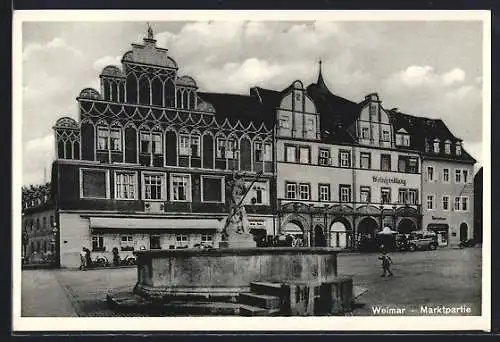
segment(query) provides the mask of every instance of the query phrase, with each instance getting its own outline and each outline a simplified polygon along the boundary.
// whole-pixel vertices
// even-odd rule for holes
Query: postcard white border
[[[491,12],[486,10],[463,11],[273,11],[192,11],[74,10],[58,10],[54,11],[15,11],[13,18],[13,145],[12,211],[13,219],[12,249],[13,253],[12,270],[13,291],[12,330],[17,332],[24,331],[115,331],[119,332],[142,331],[232,331],[236,330],[255,331],[271,330],[276,331],[294,330],[311,331],[326,331],[345,330],[356,331],[377,330],[381,331],[392,330],[490,330],[491,294],[491,163],[490,159],[491,151]],[[201,20],[240,21],[244,20],[273,21],[309,21],[313,20],[348,21],[482,21],[483,25],[483,179],[484,183],[483,206],[482,293],[482,316],[439,317],[275,317],[256,318],[250,317],[216,317],[108,318],[33,318],[21,317],[21,235],[17,227],[21,227],[22,141],[22,23],[29,21],[48,21],[55,22],[78,21],[199,21]]]

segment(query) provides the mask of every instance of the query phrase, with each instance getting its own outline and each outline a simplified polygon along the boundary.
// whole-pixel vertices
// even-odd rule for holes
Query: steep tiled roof
[[[221,123],[227,118],[230,123],[234,124],[238,121],[245,125],[253,122],[256,127],[259,127],[263,122],[267,128],[271,128],[274,122],[274,115],[266,115],[259,100],[255,96],[223,93],[215,93],[199,92],[198,95],[205,101],[209,102],[214,106],[216,113],[216,117]]]
[[[462,140],[454,136],[444,122],[440,119],[432,119],[405,114],[394,110],[388,110],[389,114],[395,130],[403,128],[410,134],[411,147],[416,148],[427,156],[453,160],[459,160],[471,162],[475,162],[475,160],[462,146],[462,152],[460,156],[454,155],[455,145],[457,141],[461,142]],[[440,139],[440,153],[428,152],[425,151],[426,141],[432,148],[432,143],[435,138]],[[452,155],[445,154],[444,143],[447,139],[451,142]]]

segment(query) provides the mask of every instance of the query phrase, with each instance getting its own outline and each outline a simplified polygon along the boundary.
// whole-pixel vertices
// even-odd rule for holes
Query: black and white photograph
[[[13,329],[25,330],[312,330],[489,330],[490,300],[490,13],[486,11],[302,11],[18,11],[14,13],[13,58]]]

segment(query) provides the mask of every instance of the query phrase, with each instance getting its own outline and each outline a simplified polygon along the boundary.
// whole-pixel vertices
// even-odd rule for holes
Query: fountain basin
[[[337,252],[330,248],[315,247],[311,248],[249,248],[239,249],[225,248],[206,250],[159,250],[139,251],[135,252],[138,272],[138,280],[133,292],[147,299],[164,299],[185,297],[192,298],[198,297],[207,299],[214,298],[225,298],[234,299],[241,293],[249,291],[251,282],[259,281],[272,282],[304,282],[321,283],[335,280],[337,276]]]

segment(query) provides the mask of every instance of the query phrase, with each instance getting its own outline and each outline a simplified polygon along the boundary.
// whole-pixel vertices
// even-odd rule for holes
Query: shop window
[[[189,236],[185,234],[177,234],[176,237],[176,248],[187,248],[188,246],[189,240]]]
[[[214,177],[202,176],[201,180],[202,182],[202,189],[203,193],[202,200],[204,202],[223,202],[223,179],[220,177]]]
[[[212,243],[213,240],[213,236],[210,234],[203,234],[202,233],[201,238],[202,243]]]
[[[105,199],[109,197],[109,191],[107,171],[103,170],[99,170],[81,169],[81,198],[98,198]]]
[[[121,238],[121,251],[133,251],[134,249],[134,240],[132,235],[122,235]]]
[[[105,250],[104,241],[104,237],[101,235],[93,235],[92,238],[92,251],[97,252],[104,252]]]
[[[160,236],[161,235],[154,234],[152,235],[150,235],[150,249],[161,249]]]

